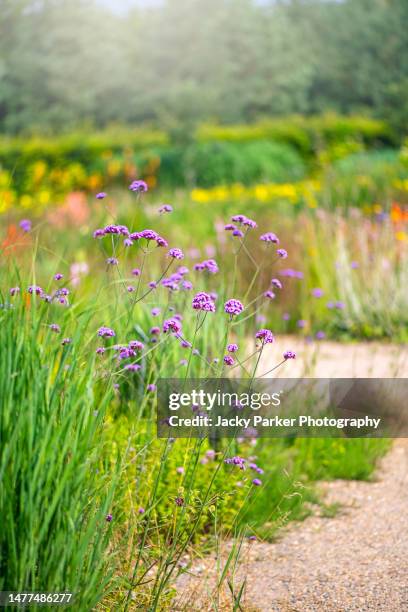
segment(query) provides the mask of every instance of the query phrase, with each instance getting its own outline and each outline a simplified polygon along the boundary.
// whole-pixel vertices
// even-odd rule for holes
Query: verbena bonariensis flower
[[[112,514],[107,514],[105,518],[105,519],[107,522],[111,522],[113,519],[113,518]]]
[[[288,350],[283,354],[283,358],[286,360],[291,359],[295,359],[296,357],[296,353],[292,351]]]
[[[224,363],[229,366],[233,366],[235,362],[233,357],[230,355],[225,355],[223,359]]]
[[[165,320],[163,324],[163,331],[164,333],[173,332],[178,334],[181,330],[181,326],[180,322],[176,319],[174,318],[170,318],[172,319]]]
[[[240,223],[240,224],[250,228],[256,228],[257,226],[256,222],[252,220],[244,215],[240,214],[236,215],[234,215],[231,219],[233,222]]]
[[[115,266],[119,263],[117,258],[113,257],[110,257],[106,259],[106,263],[109,265],[111,265]]]
[[[132,371],[135,372],[140,370],[141,368],[142,367],[138,364],[132,363],[133,364],[129,364],[125,365],[124,369],[128,371]]]
[[[187,291],[191,290],[193,289],[193,285],[190,281],[186,280],[184,280],[181,284],[181,288]]]
[[[132,275],[136,276],[140,276],[141,272],[142,271],[138,268],[134,268],[133,270],[132,268]]]
[[[228,352],[233,353],[238,351],[238,345],[234,343],[229,343],[227,347]]]
[[[157,287],[157,282],[155,281],[150,281],[148,284],[148,286],[152,289],[158,288]]]
[[[344,302],[340,301],[337,301],[334,306],[335,306],[336,309],[342,310],[346,307],[345,306]]]
[[[180,507],[184,506],[184,498],[180,497],[176,497],[175,500],[174,499],[176,505]]]
[[[103,199],[108,196],[107,195],[105,192],[100,192],[96,195],[96,199],[100,199],[99,200]]]
[[[131,340],[128,345],[130,349],[137,351],[139,351],[143,350],[144,346],[144,345],[141,341],[135,340]]]
[[[209,294],[205,292],[198,292],[194,297],[192,301],[192,306],[194,310],[199,310],[207,312],[215,312],[215,306],[214,302]]]
[[[265,298],[269,299],[273,299],[277,296],[270,290],[268,290],[263,294]]]
[[[283,259],[287,258],[288,254],[286,250],[281,248],[282,249],[277,249],[277,251],[276,252],[279,257]]]
[[[142,507],[141,506],[138,510],[139,515],[140,514],[144,514],[145,513],[145,509]]]
[[[50,330],[56,333],[60,333],[61,329],[59,325],[54,323],[49,325],[50,329]]]
[[[105,353],[106,349],[103,347],[98,347],[96,350],[96,354],[101,355]]]
[[[283,287],[283,286],[280,280],[276,278],[273,278],[271,281],[271,285],[275,287],[275,288],[282,289]]]
[[[241,237],[241,239],[244,235],[244,233],[239,229],[237,228],[232,231],[232,235],[235,237]]]
[[[244,306],[243,305],[239,300],[235,299],[230,299],[225,302],[224,307],[225,312],[231,316],[232,317],[236,315],[238,315],[244,310]]]
[[[279,271],[280,276],[299,279],[301,280],[305,277],[301,271],[297,271],[290,268],[286,269],[283,269]]]
[[[10,295],[13,297],[21,292],[19,287],[11,287],[9,291]]]
[[[150,334],[152,335],[156,335],[160,334],[161,329],[159,328],[161,327],[152,327],[150,330]]]
[[[163,204],[159,209],[159,213],[161,214],[165,213],[169,213],[173,211],[173,210],[172,206],[167,204]]]
[[[155,384],[151,383],[147,385],[147,390],[148,392],[152,392],[156,391],[157,388]],[[140,510],[139,511],[140,513]]]
[[[283,312],[282,319],[285,321],[289,321],[291,317],[290,313],[285,312],[284,314]]]
[[[161,311],[162,310],[158,307],[153,307],[151,311],[151,315],[154,316],[154,317],[159,315]]]
[[[201,271],[205,270],[212,274],[216,274],[219,270],[218,266],[215,260],[213,259],[209,259],[198,263],[194,265],[194,270]]]
[[[116,334],[115,334],[114,330],[108,327],[104,326],[103,326],[99,328],[97,334],[100,337],[115,337]]]
[[[275,244],[279,244],[279,238],[273,233],[271,231],[260,236],[260,240],[266,242],[274,243]]]
[[[31,294],[42,295],[43,293],[43,291],[41,287],[36,285],[32,285],[28,287],[28,293]]]
[[[136,352],[132,349],[128,347],[122,347],[119,352],[119,359],[122,360],[123,360],[134,357],[136,356]]]
[[[134,192],[147,192],[148,190],[148,186],[146,182],[142,180],[135,180],[129,185],[129,189]]]
[[[299,329],[302,329],[306,327],[306,321],[301,319],[297,321],[297,325]]]
[[[224,229],[227,231],[232,231],[236,229],[236,225],[229,223],[224,226]]]
[[[180,266],[177,268],[177,272],[183,276],[189,273],[189,269],[185,266]]]
[[[54,278],[54,280],[58,281],[62,279],[63,278],[63,274],[61,273],[56,273],[53,278]]]
[[[256,478],[252,480],[252,484],[256,486],[260,486],[262,485],[262,481],[260,479]]]
[[[125,238],[123,242],[124,246],[127,247],[131,247],[133,245],[133,241],[129,238]]]
[[[68,338],[64,338],[61,342],[61,345],[64,346],[65,346],[71,343],[72,342],[71,338],[67,337]]]
[[[68,296],[70,292],[68,291],[70,290],[65,287],[59,289],[57,289],[54,294],[56,298],[57,297],[64,296]]]
[[[322,340],[325,338],[325,334],[324,331],[318,331],[316,334],[316,339],[318,340]]]
[[[127,286],[127,290],[130,294],[131,293],[135,291],[135,287],[131,285]]]
[[[263,345],[264,344],[273,343],[274,341],[274,337],[271,331],[271,330],[264,328],[265,329],[261,329],[256,333],[255,337],[258,339],[262,340]]]
[[[239,469],[244,470],[246,466],[245,467],[246,460],[243,458],[239,456],[233,456],[235,457],[225,458],[224,463],[232,465],[235,465],[239,467]]]
[[[168,253],[168,256],[173,258],[176,259],[180,260],[184,258],[184,255],[181,249],[177,248],[171,248]]]
[[[324,295],[324,291],[320,288],[313,288],[311,292],[313,296],[313,297],[320,298]]]
[[[22,230],[27,233],[31,231],[32,227],[32,223],[31,221],[27,219],[22,219],[24,220],[20,221],[19,225]]]

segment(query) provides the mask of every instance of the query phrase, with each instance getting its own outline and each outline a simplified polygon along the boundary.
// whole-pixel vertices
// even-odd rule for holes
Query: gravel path
[[[236,584],[247,578],[246,587],[241,610],[248,612],[361,612],[369,611],[400,612],[408,611],[408,439],[399,439],[384,459],[374,482],[337,481],[325,484],[327,503],[340,503],[342,508],[334,518],[310,517],[301,523],[293,524],[276,543],[246,542],[241,563],[235,577]],[[177,584],[181,597],[174,610],[213,610],[209,603],[208,593],[213,589],[215,559],[208,559],[192,570],[195,576],[183,575]],[[233,610],[232,604],[222,602],[218,609]]]

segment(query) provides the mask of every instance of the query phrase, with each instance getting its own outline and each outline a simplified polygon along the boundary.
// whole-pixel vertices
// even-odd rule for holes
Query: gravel
[[[234,580],[236,592],[245,577],[246,585],[240,609],[245,612],[383,612],[402,612],[408,609],[408,439],[399,439],[384,459],[374,482],[338,481],[322,484],[328,504],[340,504],[338,513],[332,518],[315,515],[300,523],[292,524],[279,540],[273,543],[259,542],[246,542]],[[215,558],[207,558],[192,566],[191,573],[180,577],[176,585],[180,597],[172,610],[215,610],[209,594],[214,593],[215,575]],[[218,610],[233,610],[227,587],[218,601]],[[226,542],[221,556],[225,555],[232,543]]]

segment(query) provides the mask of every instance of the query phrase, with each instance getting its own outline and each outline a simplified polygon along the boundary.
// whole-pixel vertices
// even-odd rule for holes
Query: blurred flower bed
[[[382,148],[396,144],[385,123],[361,117],[342,117],[332,115],[312,118],[293,117],[280,120],[270,120],[247,126],[201,126],[191,135],[181,135],[152,129],[111,128],[99,133],[75,133],[52,137],[0,138],[0,213],[16,207],[41,211],[50,206],[64,203],[68,194],[79,191],[89,193],[139,177],[143,178],[154,189],[159,182],[163,190],[182,188],[194,189],[192,196],[196,201],[217,201],[244,197],[266,202],[282,199],[314,207],[321,199],[325,204],[327,200],[362,206],[380,198],[389,200],[407,192],[408,180],[408,157],[404,146],[400,152]]]

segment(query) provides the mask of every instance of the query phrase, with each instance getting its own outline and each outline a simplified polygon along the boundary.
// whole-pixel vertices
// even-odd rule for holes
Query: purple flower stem
[[[143,299],[155,289],[157,287],[153,287],[149,288],[144,294],[142,294],[138,299],[137,296],[133,302],[133,306]],[[156,286],[158,286],[160,282],[164,277],[173,263],[174,259],[171,259],[169,263],[161,275],[156,282]]]

